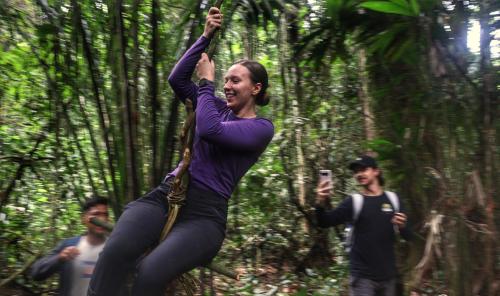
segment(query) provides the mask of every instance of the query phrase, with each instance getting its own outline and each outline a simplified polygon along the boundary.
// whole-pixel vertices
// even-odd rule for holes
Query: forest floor
[[[0,295],[3,296],[29,296],[33,295],[32,293],[25,291],[19,288],[11,287],[0,287]]]

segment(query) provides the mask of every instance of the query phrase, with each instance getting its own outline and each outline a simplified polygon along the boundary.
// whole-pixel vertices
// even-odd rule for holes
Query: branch
[[[207,266],[205,266],[209,269],[215,272],[225,276],[236,280],[239,281],[242,274],[241,272],[240,272],[229,270],[221,265],[214,262],[212,262]]]
[[[305,207],[301,205],[299,200],[297,196],[296,198],[295,190],[293,186],[293,179],[290,174],[286,175],[289,194],[289,201],[294,205],[295,205],[298,211],[303,214],[303,215],[306,219],[312,225],[316,225],[316,224],[310,214],[305,208]],[[285,152],[284,150],[281,146],[279,151],[281,160],[284,170],[285,171],[289,171],[287,165],[285,158]]]
[[[20,163],[18,164],[30,165],[35,161],[51,160],[55,160],[55,157],[40,157],[34,158],[30,157],[20,156],[12,155],[14,156],[2,156],[0,157],[0,161],[5,160],[11,160],[9,161]]]
[[[0,210],[6,205],[10,194],[14,189],[16,182],[22,179],[25,169],[29,164],[21,162],[18,168],[16,171],[15,176],[11,181],[8,186],[4,191],[0,191]],[[26,155],[28,155],[22,159],[31,159],[37,150],[42,141],[47,137],[47,133],[43,132],[38,135],[35,145]],[[49,130],[51,129],[53,123],[52,119],[48,124],[46,129]]]
[[[458,62],[456,57],[444,46],[438,41],[436,41],[436,47],[438,50],[441,56],[450,60],[453,65],[458,71],[468,84],[469,84],[473,87],[476,92],[476,93],[480,93],[480,91],[479,87],[467,74],[466,70],[461,67]]]
[[[32,264],[36,261],[41,254],[41,252],[40,252],[36,254],[37,255],[31,257],[24,265],[21,269],[14,273],[12,275],[5,279],[0,282],[0,287],[2,287],[8,284],[12,281],[17,277],[22,274],[28,269],[30,268]]]
[[[19,239],[27,241],[31,241],[24,236],[12,230],[8,229],[3,229],[2,231],[6,233],[9,233],[15,236],[15,239]],[[34,254],[36,253],[32,250],[22,246],[17,245],[16,248],[19,248],[26,252],[31,253],[29,254]],[[8,241],[10,243],[13,241],[5,238],[2,238]]]

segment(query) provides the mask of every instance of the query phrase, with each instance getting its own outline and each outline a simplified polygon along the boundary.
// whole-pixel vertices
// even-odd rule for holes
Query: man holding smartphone
[[[396,283],[397,273],[394,246],[398,233],[407,241],[412,234],[407,224],[407,216],[403,213],[397,195],[383,190],[384,181],[382,174],[374,158],[364,155],[350,163],[349,168],[353,173],[354,177],[361,188],[360,192],[354,194],[347,198],[336,208],[332,210],[325,210],[325,206],[329,201],[333,187],[332,181],[321,177],[317,188],[316,211],[319,227],[325,227],[351,223],[353,230],[349,254],[350,260],[350,296],[372,296],[376,295],[391,296],[396,295]]]

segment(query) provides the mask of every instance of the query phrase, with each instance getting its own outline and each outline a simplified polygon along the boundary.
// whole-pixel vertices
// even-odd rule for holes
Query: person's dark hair
[[[255,103],[260,106],[264,106],[268,104],[270,100],[268,95],[266,92],[269,85],[268,82],[268,73],[263,65],[255,61],[243,59],[236,62],[235,64],[239,64],[247,68],[251,74],[250,78],[254,84],[261,83],[262,87],[260,91],[256,97]]]
[[[108,205],[108,201],[106,198],[98,196],[95,196],[91,198],[86,200],[82,207],[82,211],[85,213],[86,212],[91,208],[97,205]]]
[[[385,179],[381,170],[379,168],[379,175],[377,176],[378,180],[380,186],[384,186],[385,184]]]

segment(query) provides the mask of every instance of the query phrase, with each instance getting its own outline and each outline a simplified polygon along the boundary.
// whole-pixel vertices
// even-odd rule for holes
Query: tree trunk
[[[98,111],[99,124],[106,149],[108,167],[110,174],[113,190],[108,190],[109,197],[112,201],[112,206],[115,217],[119,217],[121,213],[121,203],[120,192],[118,187],[115,166],[113,162],[115,158],[114,138],[110,131],[110,126],[112,123],[109,111],[110,109],[106,102],[103,93],[102,81],[97,59],[93,53],[96,51],[92,49],[90,34],[87,30],[86,25],[82,17],[80,7],[76,0],[72,0],[72,5],[74,9],[74,13],[77,19],[76,24],[79,31],[82,37],[82,43],[84,55],[87,62],[89,75],[91,80],[92,90],[94,98]],[[100,156],[97,147],[97,143],[93,143],[94,148],[94,152],[99,163]],[[88,131],[92,134],[92,129],[90,123],[86,121]],[[88,117],[82,112],[83,118]],[[81,111],[85,110],[80,104]],[[102,172],[104,170],[100,164]]]
[[[296,51],[292,47],[299,42],[299,35],[297,21],[297,14],[293,13],[287,13],[286,16],[288,31],[287,38],[292,48],[293,55],[292,68],[293,76],[295,80],[295,99],[292,103],[292,114],[294,129],[294,133],[293,133],[295,144],[297,161],[296,170],[296,180],[298,188],[298,201],[301,207],[305,207],[306,203],[305,169],[306,169],[303,147],[302,146],[303,127],[301,123],[302,110],[304,106],[302,105],[303,101],[303,96],[302,75],[299,63],[300,59],[297,55]],[[306,222],[304,225],[304,230],[308,232],[308,226]]]
[[[175,132],[177,128],[179,115],[178,112],[180,101],[175,95],[171,103],[169,113],[169,117],[167,126],[164,130],[164,139],[163,141],[164,145],[162,150],[161,148],[162,156],[161,160],[162,168],[162,173],[159,178],[163,177],[166,173],[171,171],[173,168],[173,163],[174,157],[176,150],[176,132]],[[185,47],[186,49],[190,47],[195,41],[196,35],[196,30],[200,20],[202,13],[202,0],[198,0],[197,5],[197,9],[194,17],[191,23],[189,31],[189,36],[186,42]]]
[[[63,106],[64,110],[63,109],[63,113],[65,120],[66,120],[70,135],[73,137],[74,144],[75,144],[84,166],[85,172],[89,181],[89,183],[92,189],[94,196],[98,196],[98,191],[96,186],[93,180],[92,175],[90,171],[90,167],[85,154],[78,138],[78,137],[75,126],[72,122],[67,109],[67,106]],[[68,162],[67,168],[71,170],[71,167],[69,163]]]
[[[358,90],[358,96],[360,99],[362,106],[364,122],[365,132],[365,139],[368,141],[373,141],[376,137],[376,131],[374,119],[372,110],[371,105],[371,98],[369,92],[369,80],[366,68],[366,50],[362,47],[358,52],[358,60],[359,74],[360,86]],[[373,150],[368,150],[367,153],[369,154],[373,154]]]
[[[132,15],[131,22],[130,37],[133,41],[133,48],[131,56],[130,65],[132,79],[132,83],[129,83],[130,94],[131,114],[130,122],[131,142],[134,151],[135,175],[137,186],[136,192],[133,198],[139,198],[139,196],[143,191],[144,180],[143,165],[143,157],[141,157],[147,153],[143,148],[145,143],[145,138],[139,130],[141,122],[139,107],[141,104],[139,94],[139,78],[142,62],[139,40],[139,12],[141,8],[142,0],[134,0],[132,6]]]
[[[152,158],[151,159],[149,181],[149,186],[152,188],[156,186],[161,177],[161,172],[159,160],[158,142],[159,128],[157,115],[160,110],[160,104],[158,98],[158,73],[157,69],[158,65],[158,40],[159,36],[158,31],[158,15],[159,5],[158,0],[152,0],[151,5],[151,11],[150,22],[152,34],[150,42],[150,50],[151,60],[148,68],[149,80],[149,93],[151,124],[150,141]]]
[[[286,17],[280,18],[280,23],[278,27],[278,45],[279,55],[280,75],[283,92],[283,97],[282,114],[283,118],[287,118],[290,105],[290,100],[288,94],[288,86],[286,74],[288,72],[287,68],[288,60],[284,57],[288,57],[288,53],[289,53],[287,44],[287,33],[286,29],[287,25]]]
[[[486,223],[491,234],[486,237],[484,248],[484,258],[482,272],[483,286],[475,289],[474,293],[484,293],[488,295],[493,295],[499,283],[496,274],[497,249],[496,244],[496,226],[494,218],[494,196],[499,192],[495,192],[493,177],[496,169],[494,154],[497,148],[496,143],[496,129],[495,120],[498,120],[497,111],[499,107],[497,103],[498,98],[496,88],[496,74],[491,59],[491,43],[492,39],[491,35],[490,18],[491,3],[488,1],[479,1],[480,11],[479,19],[481,27],[480,44],[480,72],[482,76],[482,93],[480,107],[481,124],[479,125],[480,143],[479,163],[481,176],[483,181],[486,200],[485,215],[486,213]]]
[[[26,168],[31,165],[33,159],[32,159],[39,146],[46,137],[46,134],[42,132],[37,138],[34,147],[24,156],[19,160],[19,165],[17,169],[14,177],[9,184],[6,189],[0,192],[0,212],[8,201],[10,195],[14,189],[16,185],[16,183],[22,179],[24,173]],[[51,128],[52,124],[49,124],[49,131]]]
[[[136,128],[133,118],[133,114],[136,113],[133,109],[133,103],[130,96],[132,92],[128,76],[128,62],[126,57],[127,43],[125,28],[123,21],[123,4],[122,0],[116,0],[110,8],[113,32],[112,41],[113,54],[111,55],[112,59],[110,62],[116,63],[116,67],[113,67],[116,79],[115,88],[115,92],[118,99],[121,117],[122,137],[122,141],[121,145],[124,149],[125,153],[125,158],[121,161],[125,166],[122,170],[122,175],[125,182],[123,185],[126,201],[131,201],[139,196],[139,185],[137,173],[136,149],[136,144],[134,138],[134,131]]]
[[[455,7],[454,12],[451,16],[451,22],[450,26],[454,40],[453,44],[455,48],[454,54],[457,60],[457,64],[466,74],[467,70],[467,57],[468,53],[467,43],[469,14],[464,0],[454,0]]]

